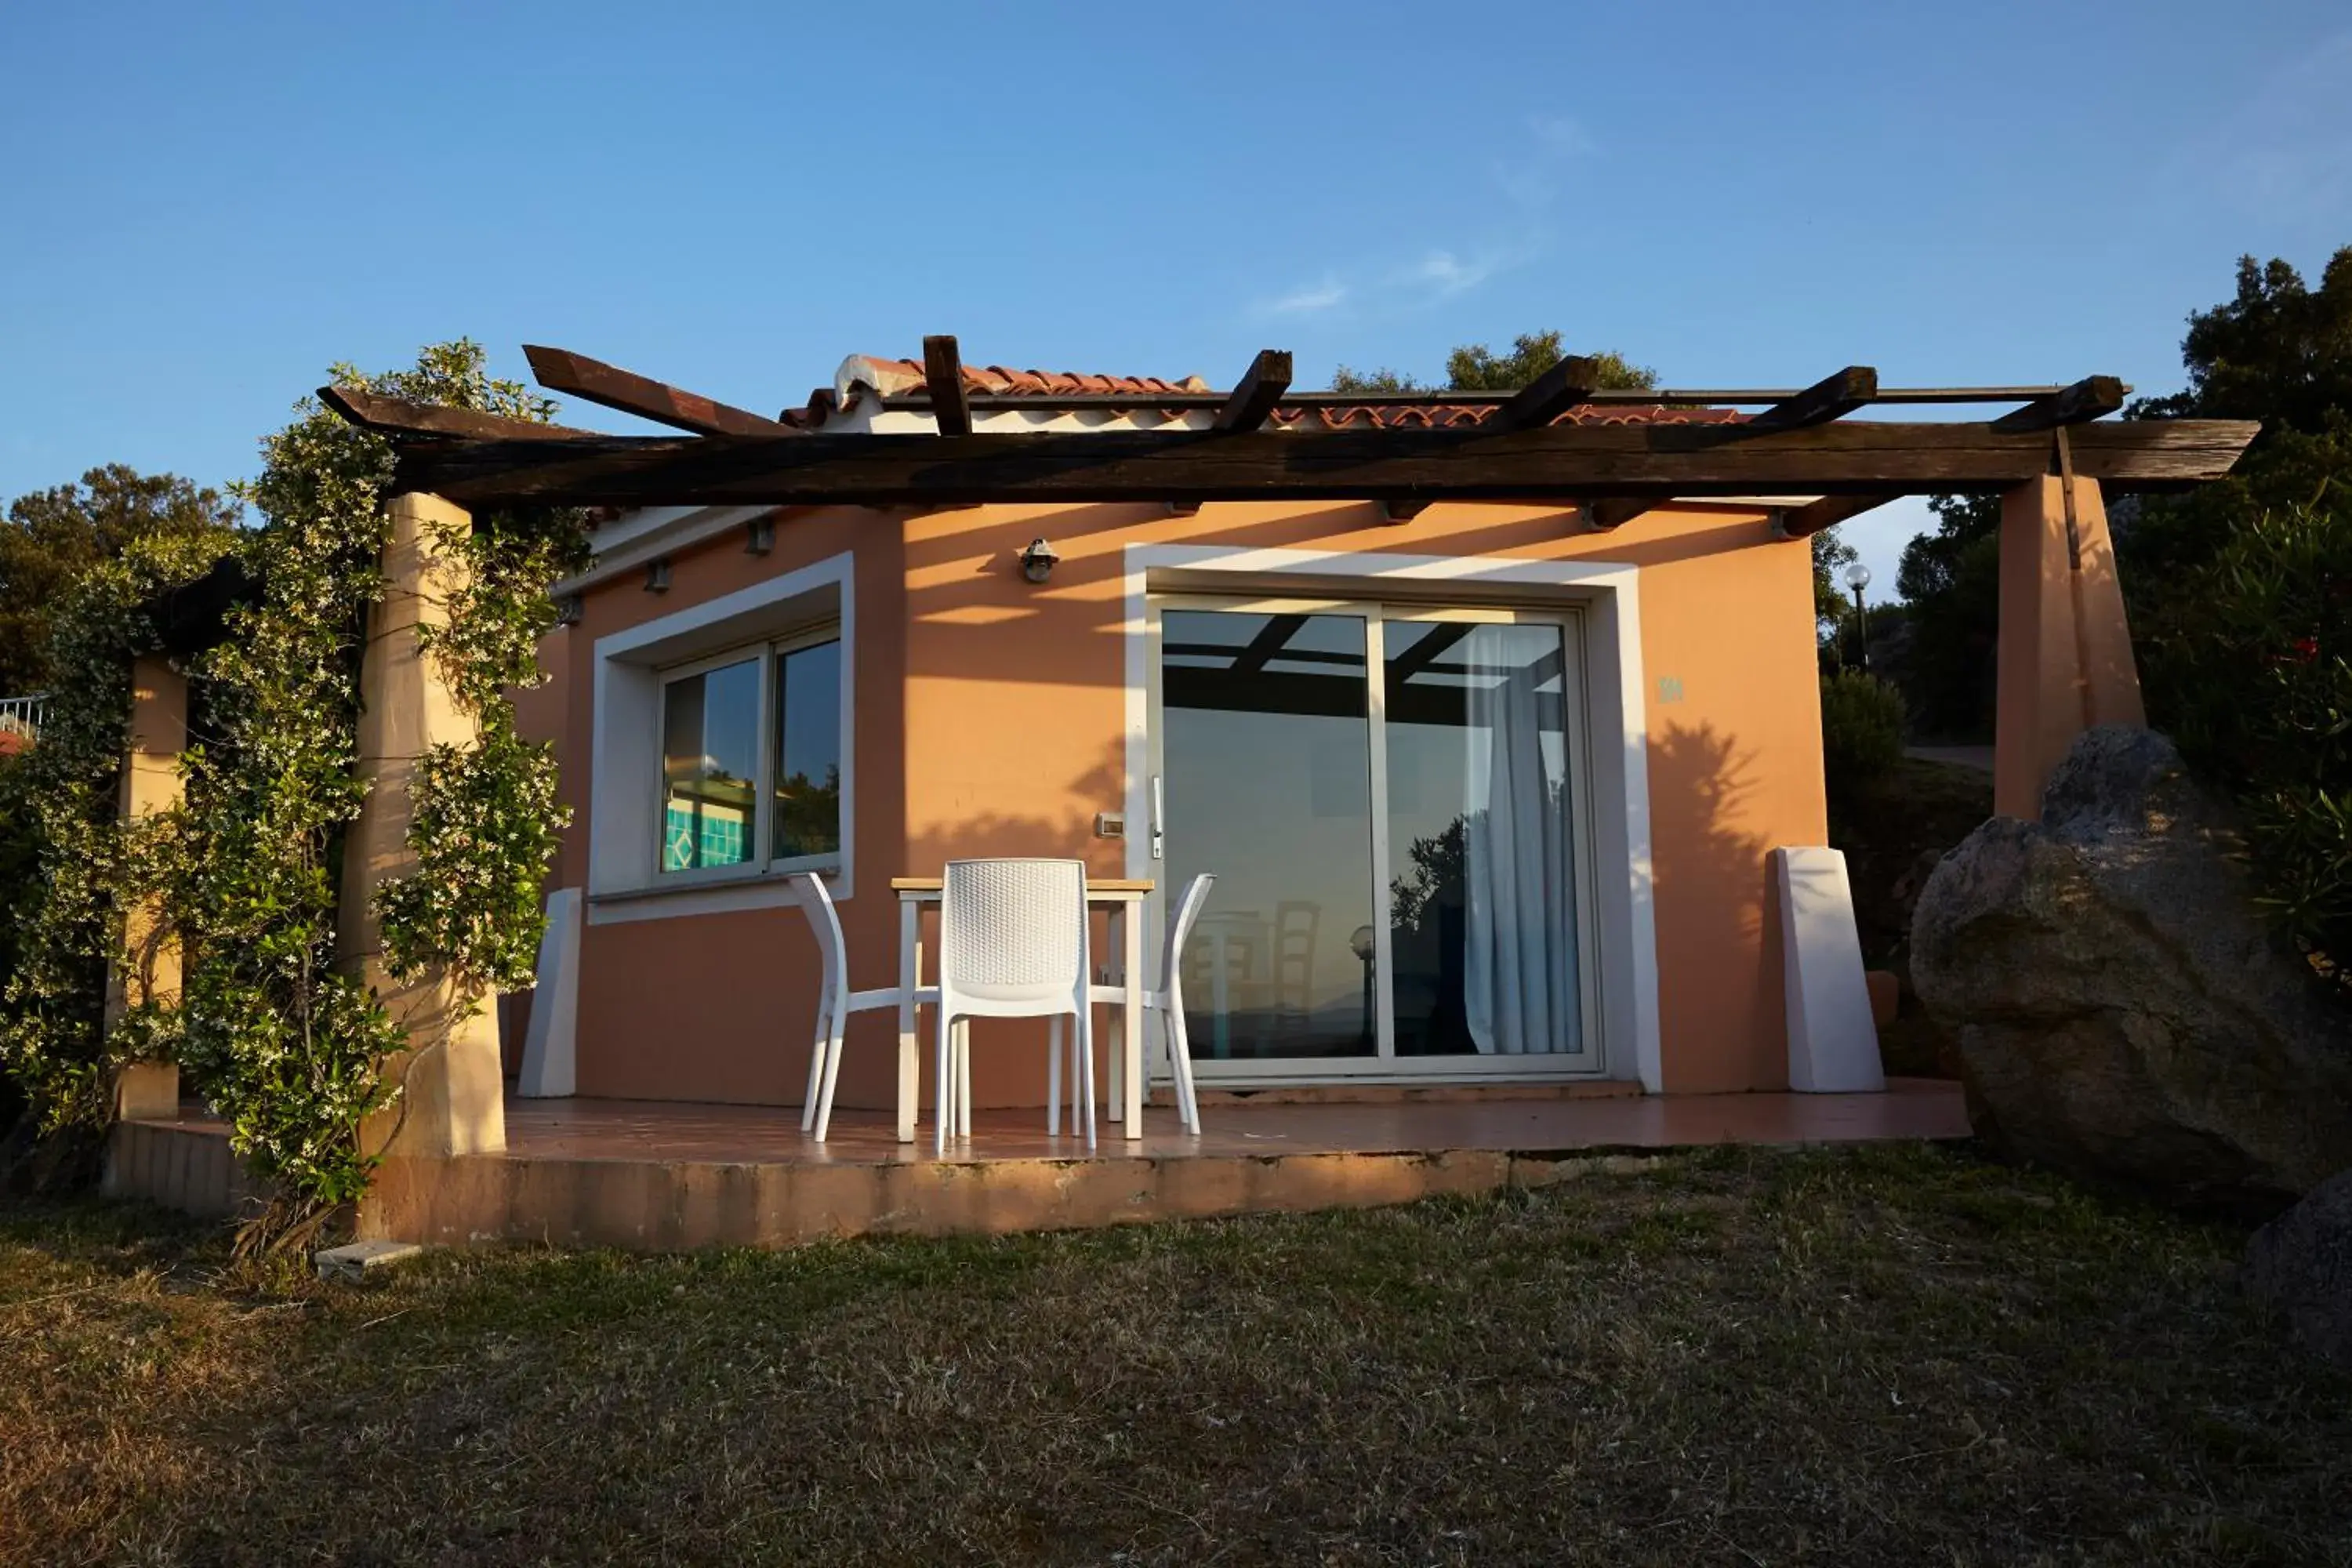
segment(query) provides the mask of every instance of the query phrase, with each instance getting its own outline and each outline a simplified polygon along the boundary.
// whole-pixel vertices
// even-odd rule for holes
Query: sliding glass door
[[[1154,870],[1168,890],[1205,870],[1219,879],[1181,958],[1187,1023],[1197,1068],[1210,1079],[1551,1076],[1599,1069],[1591,977],[1580,628],[1574,615],[1308,601],[1168,599],[1154,605],[1154,826],[1165,856]]]

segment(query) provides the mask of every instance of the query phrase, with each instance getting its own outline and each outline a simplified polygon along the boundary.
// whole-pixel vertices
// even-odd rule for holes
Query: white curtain
[[[1478,626],[1465,643],[1470,666],[1465,844],[1465,999],[1469,1029],[1479,1052],[1492,1054],[1560,1053],[1575,1049],[1579,1011],[1565,795],[1559,771],[1566,754],[1556,743],[1548,761],[1542,722],[1549,717],[1556,737],[1566,719],[1563,691],[1539,692],[1539,681],[1561,687],[1559,635],[1546,627],[1494,625]]]

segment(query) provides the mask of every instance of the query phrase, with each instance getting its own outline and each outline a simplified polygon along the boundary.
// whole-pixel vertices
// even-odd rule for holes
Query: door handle
[[[1164,798],[1162,776],[1155,774],[1150,778],[1150,813],[1149,844],[1150,858],[1156,861],[1164,858],[1165,838],[1164,814]]]

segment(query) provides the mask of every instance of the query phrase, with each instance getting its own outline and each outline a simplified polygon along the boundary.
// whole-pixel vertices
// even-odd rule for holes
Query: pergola
[[[547,388],[687,432],[682,437],[618,437],[422,405],[356,389],[321,388],[320,397],[347,419],[399,441],[397,489],[436,494],[459,506],[847,505],[919,507],[1001,502],[1161,502],[1182,510],[1206,502],[1298,498],[1380,501],[1399,524],[1435,500],[1575,502],[1589,527],[1614,529],[1670,498],[1821,497],[1782,513],[1785,533],[1801,537],[1905,494],[2008,490],[2047,476],[2073,477],[2122,492],[2179,489],[2224,475],[2259,427],[2241,421],[2106,421],[2129,390],[2113,376],[2092,376],[2070,384],[1882,389],[1874,369],[1851,366],[1807,387],[1601,391],[1594,361],[1569,357],[1525,389],[1500,395],[1293,392],[1290,353],[1262,351],[1233,391],[991,395],[969,391],[952,336],[925,340],[925,389],[882,404],[931,416],[937,434],[834,434],[740,409],[563,350],[528,348],[536,377]],[[1040,414],[1139,408],[1213,415],[1209,426],[1062,431],[974,431],[974,413],[1010,407]],[[1446,427],[1268,428],[1286,410],[1439,405],[1484,409],[1474,424]],[[1572,409],[1622,406],[1755,408],[1745,418],[1717,422],[1560,423]],[[1985,420],[1887,422],[1850,417],[1869,408],[1928,405],[2004,410]]]

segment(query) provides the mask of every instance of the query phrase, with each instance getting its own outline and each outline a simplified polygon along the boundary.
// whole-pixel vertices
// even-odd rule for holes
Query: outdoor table
[[[1122,1123],[1125,1136],[1132,1141],[1142,1137],[1143,1046],[1142,903],[1156,887],[1152,879],[1089,879],[1087,883],[1087,904],[1106,910],[1111,927],[1111,941],[1121,954],[1118,985],[1090,987],[1097,1000],[1116,995],[1120,1015],[1119,1048],[1108,1053],[1108,1120]],[[920,984],[919,910],[922,904],[939,902],[943,886],[942,877],[906,877],[890,881],[899,903],[899,1049],[897,1111],[898,1142],[912,1142],[916,1138],[920,1061],[915,995]]]

